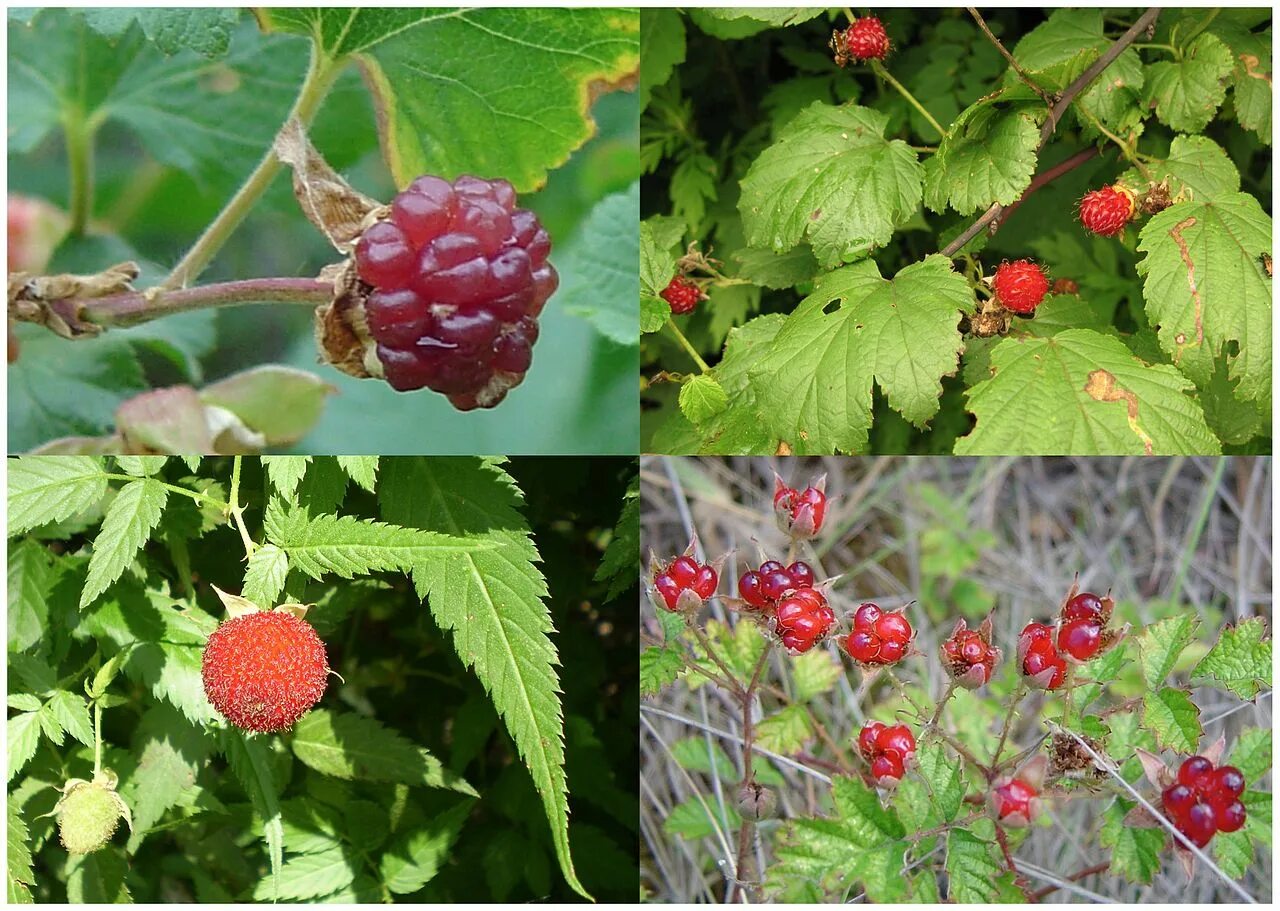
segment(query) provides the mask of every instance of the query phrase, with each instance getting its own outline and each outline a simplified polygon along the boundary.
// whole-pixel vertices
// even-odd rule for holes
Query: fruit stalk
[[[265,154],[250,176],[166,278],[158,287],[164,290],[183,288],[196,279],[254,207],[283,166],[273,146]],[[341,69],[334,61],[324,56],[317,42],[313,45],[309,67],[292,109],[285,122],[295,119],[305,126],[310,124]]]
[[[93,153],[92,132],[76,104],[73,109],[64,113],[64,129],[69,169],[69,192],[71,224],[69,230],[72,235],[83,234],[92,214],[93,182]]]
[[[946,131],[924,106],[898,81],[886,70],[878,59],[871,59],[869,63],[873,71],[879,77],[883,79],[923,116],[938,133],[940,138],[946,138]]]
[[[241,537],[246,555],[246,559],[252,557],[256,549],[256,545],[249,533],[243,519],[243,514],[246,507],[239,500],[239,488],[242,456],[235,456],[233,460],[233,466],[229,500],[227,511],[228,515],[233,519]]]
[[[742,788],[750,788],[754,783],[753,757],[755,733],[754,712],[756,690],[772,649],[772,642],[766,641],[753,672],[752,678],[741,696],[743,719],[743,738],[742,757],[743,775]],[[739,834],[738,853],[735,866],[734,881],[729,890],[728,903],[734,902],[738,888],[745,893],[747,889],[747,876],[751,859],[751,849],[754,841],[755,821],[744,814]]]
[[[710,373],[711,369],[705,361],[699,354],[669,316],[666,324],[679,343],[694,361],[703,374]]]

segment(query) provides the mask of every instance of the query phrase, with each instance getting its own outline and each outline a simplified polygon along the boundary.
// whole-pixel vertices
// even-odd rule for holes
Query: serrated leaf
[[[739,275],[765,288],[779,289],[791,287],[811,279],[818,273],[819,267],[811,249],[807,245],[801,244],[784,253],[776,253],[770,249],[745,247],[735,252],[732,258],[740,264]]]
[[[757,743],[764,749],[783,755],[789,755],[802,750],[816,735],[813,729],[808,712],[802,705],[790,705],[770,715],[758,724],[756,728]]]
[[[371,493],[375,491],[378,465],[378,456],[345,456],[339,455],[336,462],[350,478],[361,488]]]
[[[819,262],[826,267],[864,257],[873,247],[886,245],[896,228],[914,214],[921,201],[923,172],[914,152],[904,141],[884,139],[889,116],[862,106],[836,107],[817,102],[799,113],[780,133],[778,140],[757,158],[742,181],[739,207],[749,245],[783,253],[808,239]]]
[[[81,610],[90,604],[123,574],[144,546],[159,521],[168,498],[168,489],[159,482],[148,479],[127,483],[111,502],[94,543],[85,584],[80,600]]]
[[[7,904],[29,904],[33,902],[29,887],[36,883],[33,870],[29,831],[18,809],[17,803],[11,796],[7,803]]]
[[[1227,78],[1231,75],[1234,63],[1230,50],[1212,33],[1202,33],[1174,60],[1161,60],[1149,65],[1143,93],[1144,102],[1154,107],[1159,120],[1179,132],[1198,133],[1210,122],[1225,98]]]
[[[719,806],[710,798],[691,797],[671,808],[663,822],[663,831],[670,836],[693,840],[716,836],[729,837],[741,825],[741,817],[736,808],[726,804]],[[723,819],[718,813],[723,810]]]
[[[336,713],[323,708],[307,713],[296,725],[291,746],[300,761],[317,772],[346,780],[372,780],[397,782],[422,787],[445,788],[473,796],[479,796],[466,781],[443,767],[440,762],[425,749],[418,746],[373,719],[350,713]]]
[[[49,611],[47,596],[53,573],[50,554],[41,544],[31,538],[9,542],[7,573],[7,616],[8,650],[22,652],[39,642],[45,634]]]
[[[711,374],[703,374],[692,377],[683,384],[679,396],[679,405],[686,418],[695,424],[708,420],[723,411],[727,405],[728,396]]]
[[[311,460],[310,456],[267,455],[260,458],[273,487],[286,500],[292,499],[300,482],[306,473]]]
[[[609,589],[605,600],[612,600],[635,585],[637,562],[640,552],[639,529],[639,478],[637,474],[632,479],[624,495],[622,508],[611,539],[593,577],[595,581],[609,581]]]
[[[432,815],[430,819],[406,829],[391,843],[379,859],[378,868],[382,880],[388,890],[397,894],[410,894],[419,890],[432,879],[449,858],[450,850],[471,810],[472,800],[463,799],[443,812]]]
[[[1007,338],[995,347],[991,356],[993,376],[968,390],[969,409],[978,417],[974,430],[956,442],[955,455],[1012,454],[1026,455],[1217,454],[1221,449],[1205,423],[1200,406],[1186,393],[1192,385],[1171,366],[1142,364],[1118,339],[1089,330],[1067,330],[1047,339]]]
[[[639,668],[640,678],[640,690],[642,695],[655,695],[679,678],[684,670],[685,665],[680,650],[671,646],[650,646],[641,651]]]
[[[225,753],[232,771],[248,796],[255,811],[262,820],[271,877],[261,882],[262,887],[270,886],[270,897],[277,901],[281,896],[281,875],[283,863],[283,829],[279,799],[280,791],[275,779],[268,750],[268,741],[263,738],[249,738],[233,728],[225,733]]]
[[[616,344],[630,346],[638,345],[637,319],[638,281],[636,267],[639,256],[637,224],[639,218],[640,186],[637,180],[625,191],[607,196],[596,204],[560,254],[558,263],[565,280],[559,291],[558,303],[568,312],[587,318],[598,332]]]
[[[1168,154],[1163,161],[1156,162],[1148,169],[1155,182],[1168,181],[1171,198],[1185,196],[1191,201],[1207,203],[1240,190],[1240,174],[1224,149],[1208,137],[1200,135],[1190,136],[1179,135],[1174,137]],[[1121,175],[1121,181],[1133,186],[1141,186],[1141,175],[1133,168]]]
[[[1163,685],[1185,647],[1193,641],[1197,624],[1194,617],[1189,615],[1181,615],[1161,620],[1146,626],[1136,638],[1143,678],[1147,689],[1154,690]]]
[[[996,881],[1002,869],[992,855],[992,845],[964,829],[952,829],[947,835],[947,847],[944,865],[948,875],[948,887],[947,898],[950,902],[968,904],[986,904],[992,902],[997,894]]]
[[[1018,105],[1006,110],[997,109],[988,99],[983,99],[962,115],[939,145],[938,151],[924,163],[924,199],[930,210],[941,213],[948,204],[962,215],[971,214],[996,202],[1007,205],[1017,201],[1030,184],[1036,165],[1036,151],[1040,142],[1039,125],[1044,115],[1044,107],[1032,104]]]
[[[962,313],[972,308],[974,298],[965,279],[953,271],[950,260],[933,255],[905,268],[891,280],[882,279],[874,262],[861,263],[824,274],[777,334],[767,352],[751,370],[750,381],[763,418],[772,433],[788,442],[795,454],[866,451],[872,419],[872,383],[880,385],[891,406],[912,422],[922,426],[938,411],[942,377],[957,370],[962,340],[958,326]]]
[[[792,681],[794,688],[794,702],[804,705],[816,697],[831,691],[843,671],[837,659],[826,649],[813,649],[790,661]]]
[[[686,50],[685,31],[682,17],[676,9],[658,9],[643,10],[640,19],[640,48],[639,99],[642,112],[647,107],[651,90],[667,82],[675,67],[684,61]]]
[[[138,761],[137,773],[131,777],[124,790],[132,813],[132,824],[129,839],[129,851],[135,853],[153,826],[157,825],[169,809],[178,804],[183,795],[196,785],[196,779],[212,746],[211,738],[168,705],[158,702],[146,710],[139,724]]]
[[[52,695],[44,708],[54,717],[61,728],[85,746],[93,748],[96,743],[88,705],[84,697],[66,690],[57,690]]]
[[[260,880],[252,893],[255,901],[263,902],[284,900],[303,901],[332,893],[349,885],[355,878],[357,861],[347,856],[346,849],[336,844],[324,851],[290,856],[281,867],[278,879],[279,889],[273,889],[271,879]]]
[[[453,178],[464,173],[505,177],[522,193],[544,184],[547,171],[560,165],[595,132],[588,105],[595,92],[632,80],[639,66],[639,16],[635,10],[578,8],[570,11],[537,8],[443,9],[420,8],[300,9],[258,10],[259,22],[266,31],[280,30],[317,38],[326,57],[357,56],[373,95],[384,153],[400,187],[426,172]]]
[[[1234,342],[1238,350],[1228,358],[1228,379],[1239,382],[1235,390],[1241,398],[1267,403],[1271,400],[1271,367],[1272,279],[1266,275],[1259,257],[1271,251],[1272,233],[1271,220],[1254,197],[1243,193],[1224,193],[1204,202],[1181,202],[1152,217],[1141,232],[1138,250],[1148,255],[1137,263],[1138,272],[1144,279],[1143,291],[1151,324],[1158,326],[1160,344],[1182,371],[1204,385],[1213,373],[1213,360]]]
[[[107,478],[100,462],[88,456],[49,456],[21,458],[8,461],[8,533],[11,537],[43,524],[62,521],[97,504],[107,491]]]
[[[1105,810],[1103,826],[1099,837],[1102,845],[1111,849],[1111,870],[1133,883],[1150,883],[1161,866],[1161,854],[1167,836],[1163,828],[1141,828],[1125,824],[1124,820],[1133,803],[1125,801],[1115,801]]]
[[[563,876],[574,890],[586,895],[574,872],[568,844],[566,783],[564,774],[563,721],[557,673],[558,655],[548,636],[553,629],[545,602],[546,581],[535,565],[538,557],[527,523],[518,510],[522,497],[513,480],[497,464],[474,459],[397,459],[385,465],[378,493],[385,518],[415,529],[439,530],[420,534],[446,534],[471,546],[460,551],[428,555],[423,571],[413,571],[416,590],[428,600],[432,615],[441,628],[452,632],[452,645],[463,663],[474,670],[515,741],[544,805]]]
[[[659,296],[676,273],[675,259],[666,245],[660,245],[650,220],[640,224],[640,275],[641,309],[640,326],[642,334],[659,331],[671,314],[670,305]]]
[[[1249,618],[1222,630],[1218,641],[1193,669],[1192,676],[1193,681],[1215,680],[1240,698],[1246,700],[1253,700],[1262,688],[1271,686],[1272,642],[1266,636],[1266,622],[1261,618]]]
[[[1143,725],[1153,732],[1162,748],[1168,748],[1180,753],[1194,752],[1199,742],[1202,730],[1199,718],[1200,711],[1185,691],[1166,687],[1145,694],[1143,698]]]
[[[256,550],[248,559],[241,596],[265,609],[274,606],[284,589],[289,569],[288,554],[274,544],[267,543]]]
[[[39,743],[41,731],[40,712],[27,712],[11,716],[7,720],[7,781],[11,781],[34,755]]]
[[[241,9],[229,8],[176,9],[141,8],[135,9],[108,9],[96,8],[77,11],[94,30],[107,38],[116,39],[124,35],[135,21],[150,41],[165,54],[172,54],[185,49],[193,50],[208,58],[214,58],[226,53],[234,28],[242,13]]]

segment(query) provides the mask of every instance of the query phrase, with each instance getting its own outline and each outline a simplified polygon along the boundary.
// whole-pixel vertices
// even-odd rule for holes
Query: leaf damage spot
[[[1089,374],[1083,390],[1096,401],[1108,403],[1123,401],[1126,405],[1128,423],[1131,429],[1142,441],[1145,454],[1149,455],[1153,454],[1153,443],[1150,437],[1139,425],[1139,405],[1136,395],[1131,391],[1122,389],[1111,372],[1103,369],[1096,369]]]
[[[823,210],[819,208],[812,211],[809,217],[811,221],[816,221],[820,218]]]
[[[1188,229],[1195,226],[1197,222],[1196,217],[1189,217],[1175,224],[1168,234],[1178,247],[1179,255],[1185,266],[1189,293],[1193,304],[1196,344],[1204,344],[1203,316],[1202,311],[1203,303],[1196,278],[1195,265],[1191,256],[1184,233]],[[1186,342],[1184,338],[1180,345]]]

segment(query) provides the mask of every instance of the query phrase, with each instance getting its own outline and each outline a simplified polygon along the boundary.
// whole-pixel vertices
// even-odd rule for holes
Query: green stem
[[[148,478],[148,483],[161,486],[170,491],[217,508],[223,511],[228,510],[228,504],[211,496],[152,478]],[[123,474],[106,473],[104,477],[110,480],[116,480],[134,482],[139,481],[139,478],[131,475]]]
[[[928,111],[904,86],[888,73],[879,60],[874,59],[870,61],[873,71],[904,97],[929,123],[937,132],[941,138],[946,138],[946,131]]]
[[[1192,28],[1188,34],[1181,39],[1184,46],[1188,45],[1202,32],[1206,29],[1219,14],[1220,10],[1215,8],[1211,10],[1205,19]]]
[[[1206,486],[1196,521],[1184,551],[1169,601],[1175,605],[1180,598],[1186,580],[1190,565],[1195,556],[1200,538],[1206,526],[1211,506],[1216,498],[1225,471],[1227,460],[1223,458],[1214,459],[1214,474]]]
[[[249,533],[243,519],[245,506],[239,502],[239,491],[242,457],[236,455],[233,459],[233,468],[228,509],[228,513],[233,519],[241,537],[247,559],[252,557],[256,549],[256,545]]]
[[[95,700],[94,705],[95,752],[94,763],[94,777],[96,778],[101,771],[102,765],[102,740],[101,731],[102,709],[100,702]]]
[[[71,222],[70,231],[71,235],[80,235],[84,233],[92,213],[93,204],[93,153],[92,132],[77,106],[64,114],[64,129],[69,165],[69,203]]]
[[[1025,684],[1019,683],[1018,687],[1013,695],[1005,717],[1004,723],[998,743],[992,756],[991,765],[992,770],[998,768],[1000,755],[1003,749],[1012,725],[1014,714],[1017,706],[1027,693]]]
[[[666,324],[674,335],[676,339],[697,365],[702,373],[710,373],[711,369],[684,335],[675,323],[673,319],[669,317]]]
[[[272,146],[246,181],[159,287],[168,290],[187,286],[196,279],[254,207],[283,166]],[[334,60],[324,57],[318,45],[313,45],[309,68],[288,119],[296,119],[305,126],[310,124],[341,69]]]

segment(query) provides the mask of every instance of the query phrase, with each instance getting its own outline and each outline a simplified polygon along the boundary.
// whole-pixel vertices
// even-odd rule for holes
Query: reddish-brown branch
[[[1092,875],[1105,872],[1110,868],[1110,861],[1083,868],[1067,877],[1066,882],[1077,882]],[[1028,896],[1032,902],[1039,902],[1062,886],[1056,884],[1040,889]]]

